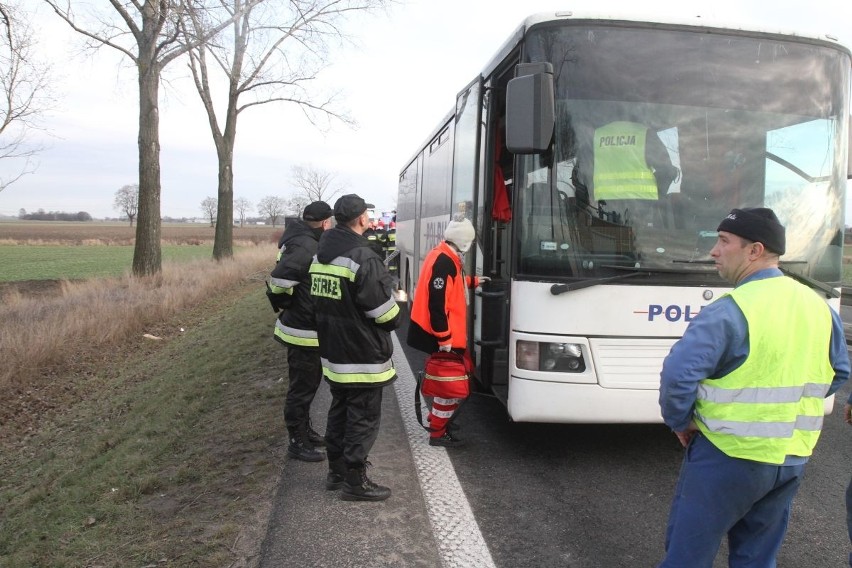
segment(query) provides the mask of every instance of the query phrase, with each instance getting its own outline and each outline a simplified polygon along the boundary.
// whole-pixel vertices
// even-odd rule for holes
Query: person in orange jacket
[[[422,267],[412,306],[407,336],[408,345],[423,352],[454,351],[463,355],[468,363],[467,342],[467,318],[469,299],[469,290],[488,280],[487,277],[465,276],[463,269],[463,256],[470,248],[475,238],[475,228],[468,219],[449,221],[444,233],[444,239],[427,254]],[[430,431],[430,446],[455,447],[464,443],[448,431],[447,425],[460,403],[468,396],[469,390],[466,378],[462,386],[458,380],[442,383],[435,381],[430,385],[433,402],[429,415]]]

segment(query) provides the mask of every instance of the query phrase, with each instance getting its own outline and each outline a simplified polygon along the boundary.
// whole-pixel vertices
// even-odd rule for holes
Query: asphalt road
[[[677,440],[664,426],[632,425],[598,426],[510,424],[499,402],[492,399],[474,396],[459,420],[471,446],[450,456],[497,567],[554,566],[575,568],[652,567],[661,559],[668,511],[682,456]],[[806,472],[805,480],[795,501],[788,534],[778,560],[781,567],[800,568],[845,567],[849,546],[845,522],[845,489],[850,477],[852,430],[841,421],[842,403],[850,393],[847,386],[835,402],[836,412],[827,418],[822,438]],[[727,566],[723,552],[717,559],[716,566]]]
[[[663,425],[563,425],[512,423],[498,400],[484,395],[473,395],[457,420],[468,446],[446,452],[492,559],[487,565],[500,567],[641,568],[656,566],[662,555],[668,510],[683,452],[674,436]],[[386,388],[382,429],[372,457],[375,465],[370,475],[393,488],[395,494],[385,503],[353,503],[338,501],[335,494],[322,489],[326,465],[286,461],[260,565],[265,567],[303,566],[468,566],[441,558],[442,544],[430,513],[429,492],[422,490],[423,478],[412,458],[425,442],[425,433],[406,436],[396,390]],[[820,442],[807,468],[805,480],[794,503],[789,530],[777,564],[783,568],[844,568],[850,547],[845,526],[845,491],[852,461],[852,429],[842,422],[842,406],[850,392],[847,384],[835,399],[835,412],[827,417]],[[322,426],[328,402],[321,391],[313,420]],[[422,369],[422,354],[405,350],[406,359],[414,371]],[[727,566],[723,544],[715,566]],[[405,328],[397,333],[404,345]]]

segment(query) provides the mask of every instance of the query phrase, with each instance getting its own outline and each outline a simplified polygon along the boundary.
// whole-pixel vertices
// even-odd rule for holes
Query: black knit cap
[[[375,206],[366,202],[359,196],[355,194],[347,194],[340,197],[336,202],[334,208],[334,216],[338,223],[347,223],[363,214],[365,210],[375,208]]]
[[[325,201],[315,201],[306,206],[303,212],[302,219],[306,221],[312,221],[317,222],[326,220],[332,216],[332,209]]]
[[[733,209],[730,213],[718,226],[717,231],[725,231],[739,236],[754,242],[760,242],[769,250],[780,255],[785,254],[785,229],[771,209],[767,208],[745,208],[743,209]]]

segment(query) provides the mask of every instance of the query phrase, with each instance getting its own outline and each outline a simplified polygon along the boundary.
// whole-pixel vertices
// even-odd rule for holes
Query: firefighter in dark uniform
[[[323,461],[324,454],[316,450],[314,446],[324,446],[324,439],[311,428],[310,407],[322,379],[322,370],[319,353],[313,299],[310,293],[310,278],[309,271],[321,233],[330,227],[332,210],[325,201],[316,201],[305,207],[301,220],[289,223],[280,241],[278,260],[269,280],[268,296],[276,311],[281,310],[274,329],[274,338],[287,347],[289,383],[284,410],[285,421],[289,435],[288,455],[293,458],[310,462]]]
[[[394,256],[397,249],[396,246],[396,227],[395,214],[394,216],[388,225],[385,242],[385,258],[391,260],[387,261],[388,270],[394,278],[398,278],[398,273],[399,265],[398,256]]]
[[[367,240],[372,250],[383,260],[384,258],[384,254],[383,235],[378,231],[378,223],[371,221],[368,226],[363,235]]]
[[[311,292],[316,302],[317,328],[323,372],[329,384],[333,400],[329,410],[325,437],[329,464],[326,488],[330,490],[342,489],[341,498],[345,500],[381,501],[390,497],[391,489],[372,482],[367,475],[368,455],[378,435],[383,389],[397,379],[392,360],[393,346],[391,333],[400,324],[400,310],[392,294],[392,280],[382,260],[372,249],[363,234],[371,223],[366,209],[374,207],[355,194],[347,194],[338,199],[333,208],[337,226],[322,236],[311,270],[312,285]]]

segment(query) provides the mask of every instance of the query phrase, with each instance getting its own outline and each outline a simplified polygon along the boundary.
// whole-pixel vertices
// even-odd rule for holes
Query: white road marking
[[[394,348],[394,363],[398,377],[394,384],[395,391],[426,504],[428,514],[439,549],[443,568],[493,568],[495,565],[449,458],[445,448],[429,446],[426,431],[417,423],[414,407],[414,392],[416,380],[403,351],[396,333],[392,333]]]

